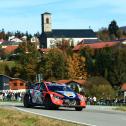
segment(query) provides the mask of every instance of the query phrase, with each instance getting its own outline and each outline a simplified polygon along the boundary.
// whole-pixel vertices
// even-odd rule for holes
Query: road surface
[[[44,115],[45,116],[54,118],[59,119],[75,122],[88,125],[89,126],[126,126],[126,112],[122,112],[113,110],[112,109],[111,107],[99,106],[87,106],[87,108],[82,111],[75,111],[75,110],[71,108],[67,109],[65,108],[61,108],[58,110],[47,110],[41,107],[29,108],[24,108],[22,104],[11,104],[7,106],[10,107],[16,107],[16,109],[27,112],[29,112],[40,115]],[[2,106],[1,103],[0,105]],[[5,106],[4,104],[3,106]]]

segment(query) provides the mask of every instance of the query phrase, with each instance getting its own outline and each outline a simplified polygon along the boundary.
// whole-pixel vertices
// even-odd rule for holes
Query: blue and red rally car
[[[48,109],[58,109],[60,107],[71,107],[75,108],[76,111],[80,111],[84,108],[86,107],[86,103],[84,97],[81,95],[77,93],[76,93],[70,88],[67,85],[63,84],[59,84],[51,82],[43,82],[39,83],[36,83],[32,89],[28,89],[28,90],[25,94],[23,100],[24,106],[27,107],[40,106],[44,106]]]

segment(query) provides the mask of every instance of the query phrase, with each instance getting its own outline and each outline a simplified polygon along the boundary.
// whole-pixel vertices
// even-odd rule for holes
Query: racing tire
[[[82,111],[84,109],[81,107],[75,107],[75,110],[78,111]]]
[[[45,99],[45,108],[47,109],[51,109],[52,108],[52,104],[50,96],[47,96]]]
[[[45,108],[48,109],[52,110],[56,110],[60,107],[55,105],[54,105],[51,100],[50,96],[47,96],[45,100]]]
[[[24,107],[29,108],[29,107],[33,107],[32,104],[31,100],[31,96],[29,94],[25,94],[23,100]]]

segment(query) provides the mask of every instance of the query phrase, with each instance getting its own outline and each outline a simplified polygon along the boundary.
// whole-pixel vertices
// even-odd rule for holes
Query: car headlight
[[[55,95],[53,95],[54,98],[59,99],[60,99],[60,97]]]
[[[52,95],[53,98],[57,100],[61,100],[62,98],[61,97],[56,95]]]

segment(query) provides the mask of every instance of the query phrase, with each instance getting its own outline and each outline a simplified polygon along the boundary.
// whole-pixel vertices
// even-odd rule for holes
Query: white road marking
[[[65,119],[57,117],[50,116],[45,114],[41,114],[39,113],[33,112],[26,110],[16,107],[13,108],[15,108],[21,111],[22,111],[34,114],[39,115],[50,118],[59,120],[63,121],[70,122],[77,124],[80,124],[90,126],[97,126],[95,125],[94,125],[86,123],[79,122]]]

